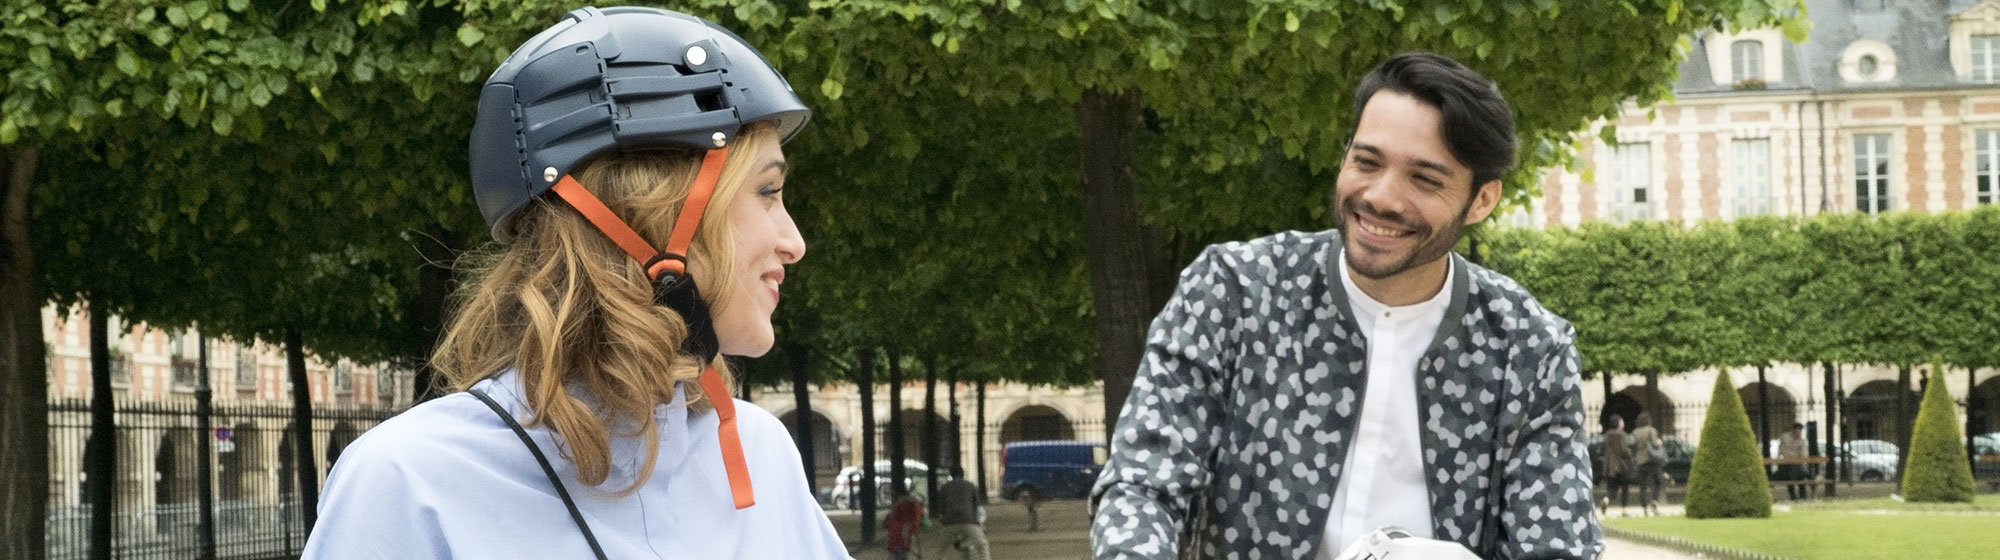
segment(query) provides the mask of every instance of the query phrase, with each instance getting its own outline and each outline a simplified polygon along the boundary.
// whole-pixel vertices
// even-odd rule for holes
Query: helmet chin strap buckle
[[[703,364],[713,361],[719,352],[719,344],[708,307],[703,299],[693,276],[682,272],[668,272],[657,276],[653,280],[655,303],[666,307],[678,313],[686,323],[688,333],[681,343],[681,350],[685,353],[697,357]]]

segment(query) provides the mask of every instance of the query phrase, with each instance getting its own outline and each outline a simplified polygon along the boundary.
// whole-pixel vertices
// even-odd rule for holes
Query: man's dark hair
[[[1437,109],[1441,115],[1440,134],[1450,153],[1471,170],[1473,189],[1499,178],[1514,166],[1517,144],[1513,111],[1491,80],[1450,58],[1427,52],[1413,52],[1396,55],[1370,71],[1356,88],[1353,108],[1356,127],[1367,103],[1375,93],[1384,89],[1409,95]]]
[[[964,471],[962,467],[955,465],[949,467],[949,474],[956,479],[964,479]]]

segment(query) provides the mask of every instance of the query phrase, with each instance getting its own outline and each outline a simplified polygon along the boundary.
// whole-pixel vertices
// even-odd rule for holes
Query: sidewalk
[[[1015,502],[997,500],[989,505],[987,531],[993,560],[1085,559],[1089,557],[1089,523],[1084,502],[1079,500],[1053,501],[1043,504],[1040,509],[1040,531],[1030,531],[1025,507]],[[860,518],[856,511],[829,510],[828,515],[856,560],[884,560],[889,558],[882,544],[886,534],[878,524],[874,544],[859,544]],[[1689,560],[1697,557],[1662,548],[1614,539],[1610,539],[1601,560]],[[961,558],[935,539],[926,538],[937,529],[928,527],[919,537],[921,557],[930,560]],[[1639,507],[1615,508],[1606,516],[1640,515]],[[1681,515],[1680,505],[1669,505],[1662,508],[1664,514]]]

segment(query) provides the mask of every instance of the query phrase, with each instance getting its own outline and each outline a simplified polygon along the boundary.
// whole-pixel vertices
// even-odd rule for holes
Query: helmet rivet
[[[707,55],[705,49],[698,45],[696,46],[691,46],[686,50],[685,58],[688,64],[692,66],[700,66],[706,63]]]
[[[712,136],[712,140],[715,146],[719,148],[726,146],[726,135],[722,132],[715,132]]]
[[[557,169],[553,167],[546,167],[543,173],[544,182],[555,182],[559,176]]]

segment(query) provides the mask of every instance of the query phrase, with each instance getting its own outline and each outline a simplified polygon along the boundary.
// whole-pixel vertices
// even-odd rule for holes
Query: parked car
[[[1974,461],[1973,468],[1975,479],[1981,481],[1991,481],[2000,485],[2000,432],[1993,432],[1974,436],[1972,452]]]
[[[851,509],[858,506],[856,490],[861,486],[861,472],[858,466],[843,467],[836,477],[826,502],[836,509]],[[905,485],[919,499],[927,502],[927,479],[935,475],[941,482],[950,478],[948,472],[933,472],[925,463],[912,459],[905,459]],[[875,468],[876,474],[877,508],[887,508],[891,503],[891,461],[885,459],[876,461]]]
[[[1001,458],[1003,474],[1000,492],[1004,499],[1018,499],[1021,493],[1030,489],[1037,491],[1044,498],[1086,498],[1108,455],[1104,444],[1078,441],[1029,441],[1009,443],[1003,449]]]
[[[1847,465],[1841,467],[1846,481],[1857,480],[1867,482],[1893,480],[1900,476],[1897,467],[1900,448],[1895,444],[1880,440],[1854,440],[1843,443],[1843,461]]]

